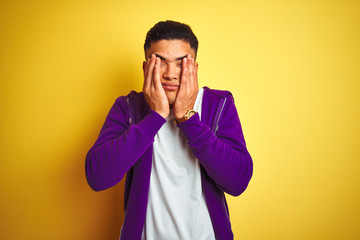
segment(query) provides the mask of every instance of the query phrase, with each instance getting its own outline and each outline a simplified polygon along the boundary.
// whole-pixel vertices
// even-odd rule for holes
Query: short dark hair
[[[197,54],[198,46],[198,42],[197,38],[193,32],[189,25],[174,21],[168,20],[166,21],[161,21],[155,24],[147,33],[144,45],[144,50],[147,51],[150,47],[152,42],[156,42],[160,40],[183,40],[189,43],[191,48],[195,50],[195,55]]]

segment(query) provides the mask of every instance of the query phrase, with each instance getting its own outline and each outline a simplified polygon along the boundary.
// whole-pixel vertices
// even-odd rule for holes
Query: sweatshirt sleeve
[[[226,103],[219,121],[218,129],[215,135],[208,125],[200,121],[198,113],[188,120],[177,125],[188,139],[188,144],[199,161],[206,171],[209,176],[217,185],[221,190],[231,195],[236,196],[240,195],[246,188],[252,176],[253,168],[253,164],[252,159],[247,149],[240,122],[234,102],[233,96],[229,95],[227,99]]]
[[[94,145],[88,152],[86,156],[85,168],[86,176],[88,183],[93,190],[98,191],[106,189],[116,185],[122,179],[125,174],[136,162],[151,145],[157,132],[166,121],[163,117],[154,111],[150,110],[148,114],[140,121],[136,124],[130,125],[128,119],[128,108],[123,98],[127,96],[122,96],[117,99],[111,108],[108,114],[101,130],[99,136]]]

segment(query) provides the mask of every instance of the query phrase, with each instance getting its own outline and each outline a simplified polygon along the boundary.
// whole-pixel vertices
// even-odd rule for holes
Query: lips
[[[162,83],[162,86],[164,90],[169,91],[177,91],[179,87],[179,86],[178,84]]]

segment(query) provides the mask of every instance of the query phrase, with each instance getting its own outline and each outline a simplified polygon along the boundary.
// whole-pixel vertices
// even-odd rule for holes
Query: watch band
[[[187,120],[198,112],[194,111],[196,110],[189,109],[185,115],[181,118],[179,119],[175,119],[175,123],[178,124],[183,122]]]

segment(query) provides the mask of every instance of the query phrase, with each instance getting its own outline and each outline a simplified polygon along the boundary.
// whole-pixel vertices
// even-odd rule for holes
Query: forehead
[[[182,57],[188,54],[191,54],[194,59],[195,57],[195,51],[191,48],[189,43],[185,41],[181,40],[159,40],[159,41],[151,43],[150,48],[146,51],[145,56],[146,54],[146,59],[150,57],[151,54],[158,54],[171,61],[175,60],[180,57]]]

